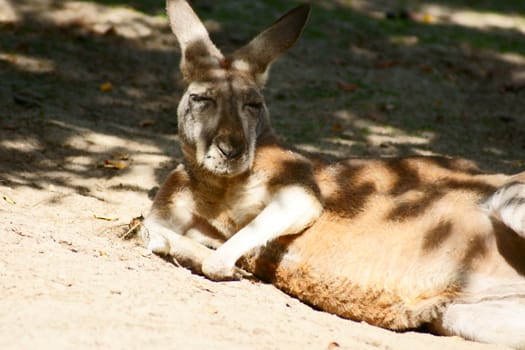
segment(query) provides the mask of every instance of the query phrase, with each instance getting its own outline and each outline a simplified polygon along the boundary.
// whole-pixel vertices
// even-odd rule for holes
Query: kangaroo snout
[[[246,144],[242,138],[234,135],[223,134],[215,137],[214,142],[216,146],[224,157],[229,160],[233,160],[239,158],[245,152],[246,148]]]

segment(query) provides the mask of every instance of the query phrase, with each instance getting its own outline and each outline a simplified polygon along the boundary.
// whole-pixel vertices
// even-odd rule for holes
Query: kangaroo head
[[[180,101],[177,112],[180,141],[187,161],[218,176],[233,177],[249,170],[253,161],[257,138],[265,132],[271,132],[267,108],[261,91],[266,81],[269,67],[276,58],[294,44],[302,30],[309,14],[309,6],[305,5],[299,6],[282,17],[243,47],[228,55],[224,56],[211,41],[205,27],[185,0],[167,0],[167,10],[171,27],[178,40],[182,55],[180,68],[186,83],[186,89]]]

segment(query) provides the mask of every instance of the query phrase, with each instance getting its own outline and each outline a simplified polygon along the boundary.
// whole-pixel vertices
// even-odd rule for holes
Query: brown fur
[[[435,318],[440,308],[460,292],[465,282],[463,274],[472,269],[481,268],[480,261],[495,244],[493,223],[477,205],[508,179],[502,175],[475,175],[453,166],[454,161],[444,158],[406,158],[385,161],[355,160],[320,166],[316,170],[316,177],[321,188],[324,212],[312,227],[298,235],[288,238],[282,238],[246,262],[246,268],[290,293],[315,306],[341,316],[393,329],[404,329],[417,327]],[[453,165],[446,168],[439,163]],[[513,274],[511,267],[506,273]]]
[[[264,84],[269,66],[274,59],[293,44],[308,16],[308,7],[302,6],[292,11],[231,56],[223,57],[211,42],[197,17],[184,0],[168,0],[170,23],[181,44],[183,58],[180,66],[189,85],[179,105],[179,130],[185,164],[174,171],[162,186],[144,225],[142,234],[148,247],[157,253],[172,255],[194,270],[213,279],[239,278],[241,271],[234,266],[238,259],[243,268],[317,308],[345,317],[396,330],[414,328],[430,322],[439,333],[460,335],[477,340],[503,343],[525,348],[525,325],[512,313],[514,308],[525,308],[525,286],[525,217],[522,213],[525,203],[525,173],[512,176],[482,173],[468,161],[437,157],[415,157],[379,160],[355,159],[329,163],[305,156],[279,143],[272,130],[260,88]],[[502,323],[480,331],[470,329],[477,322],[489,325],[493,303],[504,313]],[[508,341],[497,332],[508,328]],[[509,228],[509,222],[519,228],[515,231]],[[507,209],[505,219],[497,215]],[[493,194],[499,189],[501,200]]]

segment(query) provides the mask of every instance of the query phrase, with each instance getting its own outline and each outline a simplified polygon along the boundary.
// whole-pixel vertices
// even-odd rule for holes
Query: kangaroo
[[[168,177],[158,192],[140,233],[146,247],[156,254],[171,256],[183,265],[214,280],[233,280],[252,274],[315,307],[340,316],[394,330],[405,330],[427,325],[435,334],[460,336],[475,341],[494,343],[525,349],[525,172],[512,176],[501,174],[484,174],[466,160],[437,157],[411,157],[395,159],[353,159],[330,162],[304,155],[282,144],[272,130],[268,110],[262,93],[271,63],[297,40],[309,16],[310,6],[302,5],[290,11],[244,46],[229,55],[223,55],[210,39],[205,27],[187,2],[182,0],[167,0],[167,10],[171,27],[179,42],[182,56],[180,67],[186,87],[177,109],[179,137],[184,160]]]

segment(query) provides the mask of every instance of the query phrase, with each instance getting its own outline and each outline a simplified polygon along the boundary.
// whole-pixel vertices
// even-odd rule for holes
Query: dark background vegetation
[[[511,1],[486,0],[480,1],[439,0],[431,1],[326,1],[314,1],[309,24],[296,47],[274,65],[266,93],[276,130],[288,142],[306,150],[336,157],[393,156],[416,154],[440,154],[470,158],[487,170],[514,172],[525,168],[525,3],[519,0]],[[74,176],[96,179],[115,175],[98,166],[105,156],[90,148],[76,145],[75,139],[90,131],[136,140],[159,148],[160,153],[177,158],[175,109],[182,87],[178,70],[178,47],[166,24],[163,1],[145,0],[130,1],[106,0],[76,2],[54,1],[3,1],[17,13],[17,20],[5,21],[0,28],[0,169],[4,182],[37,186],[47,182],[68,183],[49,174],[58,168]],[[209,27],[214,41],[226,51],[235,49],[299,1],[223,1],[195,0],[193,6]],[[93,166],[73,171],[63,166],[67,159],[79,156],[90,158]],[[117,149],[113,150],[137,155],[141,149]],[[100,85],[110,82],[112,88],[103,92]],[[159,170],[159,182],[166,172]],[[168,168],[174,164],[163,164],[160,168]]]

